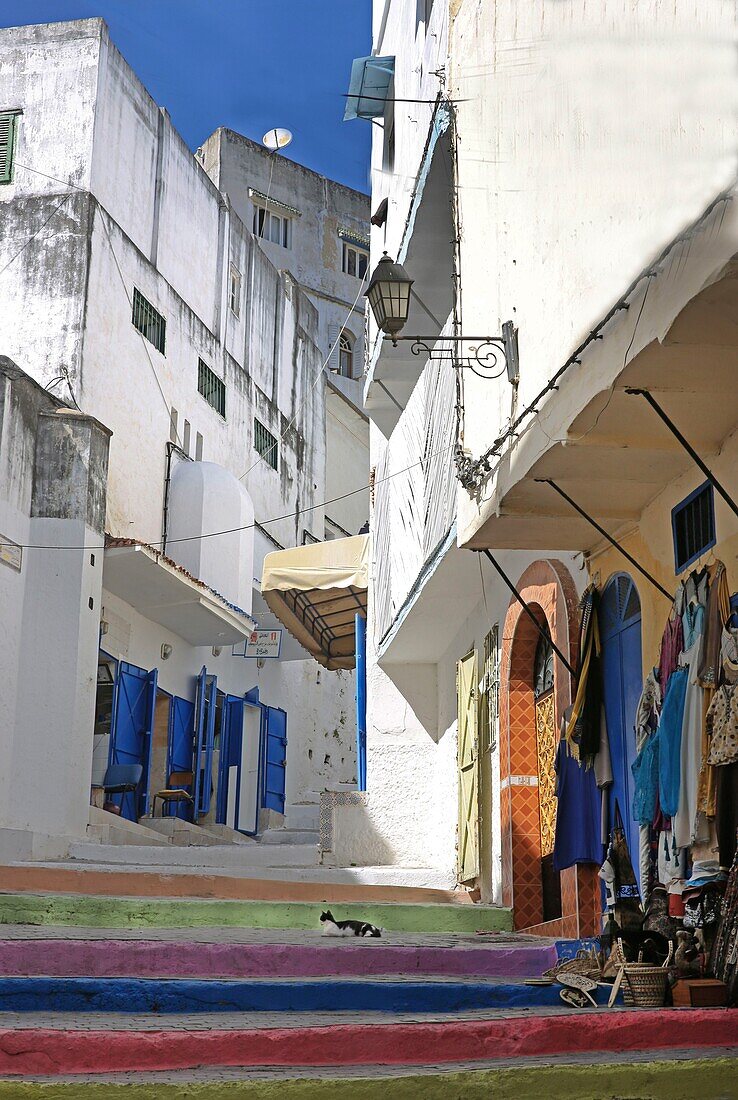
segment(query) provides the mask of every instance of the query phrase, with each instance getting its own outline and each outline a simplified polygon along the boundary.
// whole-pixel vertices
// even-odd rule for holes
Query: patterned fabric
[[[714,766],[731,764],[738,760],[738,685],[724,684],[717,690],[707,713],[707,733],[710,746],[707,764]]]
[[[635,729],[636,733],[636,747],[639,752],[648,738],[657,728],[659,714],[661,707],[662,697],[660,688],[656,678],[656,670],[652,669],[646,678],[636,711]]]

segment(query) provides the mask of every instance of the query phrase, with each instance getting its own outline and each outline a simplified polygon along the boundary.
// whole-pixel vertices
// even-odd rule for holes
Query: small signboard
[[[246,642],[244,656],[248,658],[269,659],[279,659],[281,651],[282,633],[281,629],[273,630],[259,630],[253,631]]]
[[[0,561],[10,566],[20,572],[22,567],[22,547],[4,536],[0,533]]]

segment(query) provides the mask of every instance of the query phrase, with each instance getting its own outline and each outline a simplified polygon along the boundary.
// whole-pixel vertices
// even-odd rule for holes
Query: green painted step
[[[373,1077],[370,1066],[359,1076],[329,1078],[324,1074],[300,1078],[257,1079],[250,1074],[238,1080],[195,1081],[184,1078],[177,1084],[177,1073],[170,1074],[168,1083],[161,1080],[148,1083],[115,1082],[93,1083],[84,1078],[71,1082],[0,1080],[0,1100],[116,1100],[184,1100],[218,1100],[241,1097],[251,1100],[344,1100],[348,1094],[354,1100],[428,1100],[432,1097],[454,1100],[538,1100],[542,1097],[576,1100],[617,1097],[634,1097],[662,1100],[717,1100],[733,1095],[738,1061],[732,1058],[661,1060],[637,1063],[598,1063],[536,1067],[520,1066],[443,1072],[431,1075],[416,1073]]]
[[[114,928],[186,928],[219,926],[276,929],[318,929],[320,912],[330,903],[186,899],[112,897],[80,895],[8,893],[0,895],[0,924],[61,925]],[[468,904],[366,904],[330,905],[338,919],[360,919],[397,932],[472,934],[477,931],[510,931],[512,927],[512,911],[503,908]]]

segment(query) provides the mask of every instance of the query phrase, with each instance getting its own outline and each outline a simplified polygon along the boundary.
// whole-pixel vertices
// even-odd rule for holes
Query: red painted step
[[[452,1022],[330,1025],[323,1027],[270,1028],[243,1030],[108,1030],[86,1031],[40,1028],[0,1029],[0,1075],[49,1075],[177,1070],[197,1067],[399,1065],[440,1064],[603,1051],[618,1052],[688,1048],[730,1047],[738,1044],[738,1013],[727,1009],[674,1009],[512,1017]]]

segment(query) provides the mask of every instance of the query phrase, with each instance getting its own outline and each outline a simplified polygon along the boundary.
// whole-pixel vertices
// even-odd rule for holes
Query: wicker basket
[[[667,982],[667,971],[659,966],[632,963],[623,965],[624,972],[622,986],[623,1000],[625,1005],[639,1007],[660,1007],[664,1005]]]

